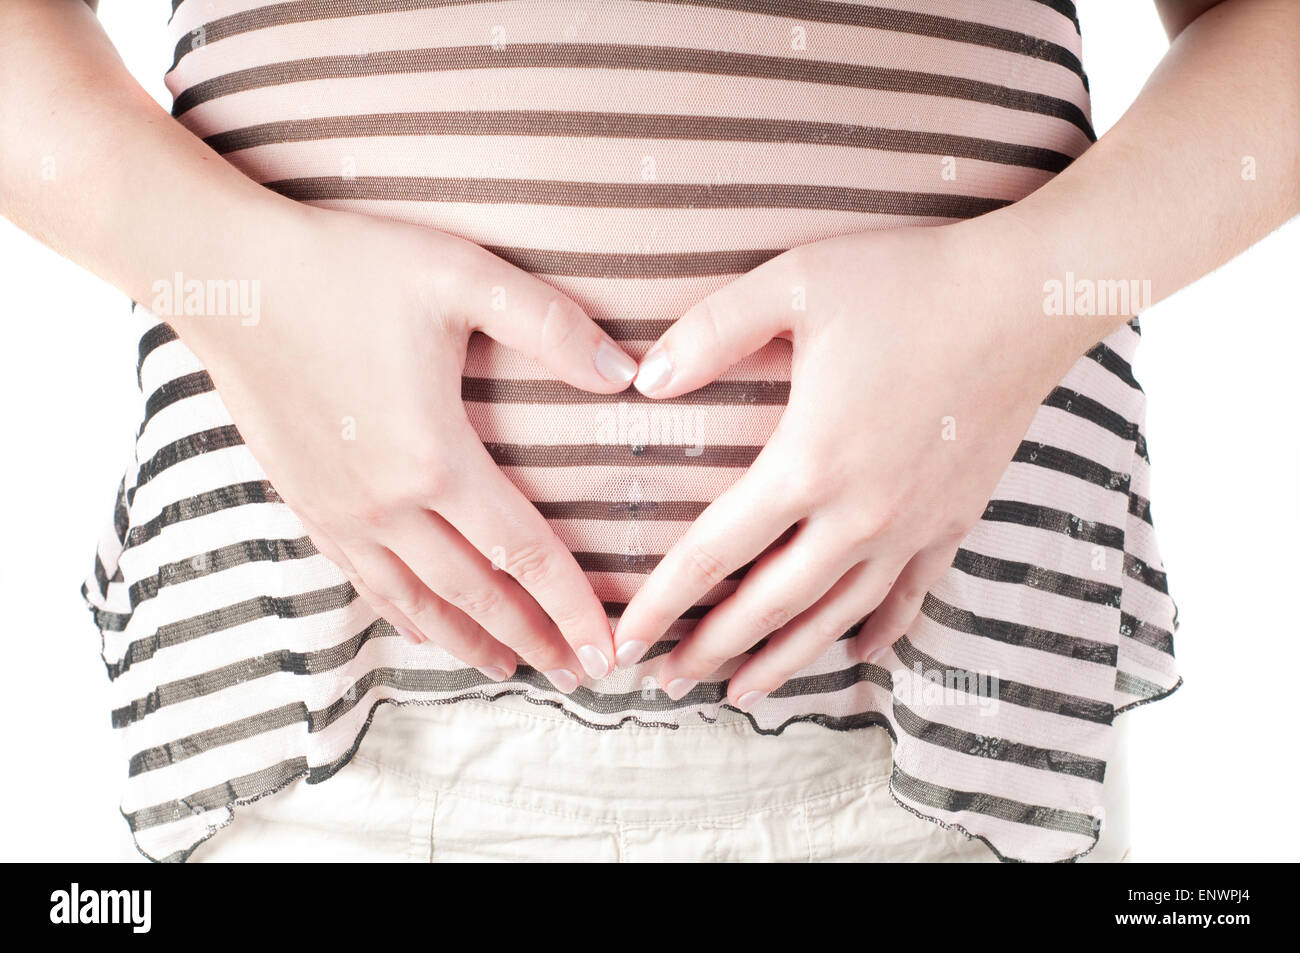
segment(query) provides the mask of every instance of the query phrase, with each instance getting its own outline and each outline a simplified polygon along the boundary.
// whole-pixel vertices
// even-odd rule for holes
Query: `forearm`
[[[1167,296],[1224,263],[1300,211],[1300,6],[1289,0],[1228,0],[1203,14],[1181,32],[1133,105],[1114,127],[1064,172],[1024,200],[997,212],[953,227],[986,262],[989,290],[1010,296],[1021,319],[1073,359],[1143,307]],[[1046,321],[1044,283],[1065,280],[1067,273],[1093,281],[1137,281],[1144,294],[1123,313],[1078,314]]]
[[[204,278],[256,278],[261,267],[257,250],[275,242],[274,231],[291,223],[300,207],[252,182],[176,122],[133,80],[84,0],[5,0],[0,11],[0,213],[42,241],[142,302],[150,302],[152,285],[178,272]]]

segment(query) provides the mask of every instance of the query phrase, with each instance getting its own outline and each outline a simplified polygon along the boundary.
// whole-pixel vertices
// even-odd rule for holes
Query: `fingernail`
[[[867,656],[865,661],[869,664],[875,664],[884,655],[888,648],[888,646],[883,646],[873,649]]]
[[[635,387],[643,393],[649,394],[659,389],[665,385],[671,375],[672,370],[670,361],[666,352],[660,345],[655,344],[641,363],[635,379]]]
[[[634,640],[625,643],[616,649],[616,657],[619,667],[630,667],[636,664],[646,653],[648,646],[644,641]]]
[[[485,676],[496,682],[500,682],[506,680],[509,676],[507,670],[498,666],[485,666],[479,669]]]
[[[664,692],[673,700],[679,700],[687,694],[698,682],[688,678],[678,678],[669,682],[664,688]]]
[[[602,377],[612,382],[626,384],[636,376],[638,367],[637,362],[607,339],[601,341],[597,349],[594,360],[595,367]]]
[[[411,644],[419,645],[423,641],[421,637],[409,630],[401,627],[393,626],[399,635]]]
[[[767,695],[767,692],[759,690],[752,690],[743,694],[737,699],[736,706],[742,711],[747,712]]]
[[[544,673],[548,680],[560,691],[565,694],[568,694],[575,690],[579,682],[576,675],[572,672],[566,669],[559,669],[550,671]]]
[[[577,654],[586,672],[593,678],[601,678],[608,674],[610,667],[608,659],[603,652],[591,645],[586,645],[579,648]]]

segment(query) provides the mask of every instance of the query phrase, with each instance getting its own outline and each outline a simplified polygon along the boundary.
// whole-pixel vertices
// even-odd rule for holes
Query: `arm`
[[[172,119],[131,77],[88,5],[78,0],[8,0],[0,5],[0,169],[0,212],[38,239],[119,288],[136,301],[150,302],[153,279],[173,273],[249,275],[257,270],[253,247],[241,254],[239,242],[230,241],[255,221],[272,230],[271,238],[283,238],[302,219],[291,202],[257,186]],[[175,327],[187,340],[202,333],[207,322],[178,320]]]
[[[991,241],[1008,252],[1000,258],[1011,270],[996,276],[1001,288],[1021,287],[1036,334],[1048,333],[1061,356],[1054,366],[1066,366],[1132,314],[1101,316],[1093,320],[1045,322],[1030,299],[1042,297],[1041,283],[1069,272],[1094,278],[1150,280],[1153,304],[1219,266],[1300,212],[1300,5],[1283,0],[1157,0],[1161,16],[1174,43],[1126,114],[1084,155],[1038,191],[1008,208],[954,227],[979,245]]]
[[[250,282],[259,287],[259,316],[165,315],[203,364],[249,449],[320,550],[344,571],[360,596],[415,642],[428,638],[496,680],[507,678],[521,657],[566,692],[577,686],[579,669],[603,675],[613,651],[606,615],[576,561],[539,514],[497,468],[471,427],[460,399],[460,378],[470,334],[478,330],[532,356],[569,384],[604,394],[624,389],[636,366],[577,305],[547,285],[472,244],[441,232],[295,204],[249,180],[171,118],[132,79],[83,0],[2,0],[0,9],[0,214],[141,302],[153,302],[155,282],[181,272],[187,279]],[[490,308],[493,288],[503,289],[504,309]]]
[[[1019,203],[961,224],[843,236],[791,250],[720,290],[681,317],[643,360],[635,386],[654,397],[673,397],[699,387],[776,336],[793,341],[791,398],[778,427],[750,470],[702,514],[629,604],[614,638],[621,656],[638,654],[719,579],[756,560],[737,591],[713,609],[663,661],[659,681],[674,698],[769,634],[769,644],[742,663],[729,680],[729,701],[748,710],[867,615],[855,647],[859,658],[875,663],[917,620],[925,594],[951,566],[958,547],[981,514],[1045,396],[1090,347],[1130,319],[1143,300],[1109,314],[1060,316],[1045,307],[1044,284],[1072,273],[1089,279],[1150,281],[1152,303],[1218,266],[1300,211],[1300,6],[1288,0],[1165,1],[1160,6],[1175,43],[1132,107],[1115,127],[1065,171]],[[790,309],[790,287],[806,288],[807,311]],[[941,421],[952,421],[955,437],[944,437]]]

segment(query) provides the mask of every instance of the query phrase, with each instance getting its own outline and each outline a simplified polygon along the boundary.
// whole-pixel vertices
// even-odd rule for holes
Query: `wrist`
[[[1017,367],[1046,394],[1097,343],[1128,322],[1150,303],[1150,282],[1100,278],[1090,273],[1067,228],[1048,229],[1021,215],[1012,207],[947,227],[967,300],[983,302],[982,312],[992,326],[992,332],[1013,349]]]
[[[174,328],[179,336],[206,364],[262,325],[263,312],[310,253],[305,251],[317,210],[288,200],[255,185],[254,190],[228,194],[215,200],[205,220],[209,225],[184,243],[156,257],[139,303]]]

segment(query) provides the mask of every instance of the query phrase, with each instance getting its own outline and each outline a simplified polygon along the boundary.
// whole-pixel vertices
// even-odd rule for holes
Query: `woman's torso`
[[[786,0],[439,2],[435,0],[179,0],[171,26],[177,60],[168,77],[178,119],[254,179],[299,200],[442,228],[485,246],[572,296],[637,357],[692,303],[785,248],[856,230],[946,223],[1013,202],[1051,178],[1092,141],[1078,30],[1069,0],[890,0],[883,4]],[[341,572],[318,554],[244,445],[203,368],[166,325],[141,310],[141,380],[146,416],[86,593],[97,618],[130,767],[121,807],[144,852],[180,859],[245,804],[302,777],[323,781],[351,759],[377,705],[387,701],[444,703],[516,694],[600,729],[635,723],[702,729],[725,704],[725,668],[678,703],[654,687],[661,644],[641,663],[562,696],[527,666],[499,686],[431,646],[410,647],[361,603]],[[744,717],[761,733],[776,734],[799,720],[844,730],[884,725],[896,739],[891,795],[916,813],[981,835],[1006,857],[1061,860],[1093,845],[1114,712],[1171,690],[1173,614],[1150,524],[1141,393],[1130,369],[1137,334],[1125,327],[1079,362],[1044,405],[982,518],[912,629],[878,665],[860,664],[841,641]],[[693,395],[651,406],[631,392],[600,400],[558,384],[532,362],[477,336],[471,344],[463,393],[471,420],[497,460],[576,554],[612,618],[698,513],[742,472],[775,427],[789,387],[788,346],[775,342]],[[668,633],[673,640],[737,583],[727,579]],[[932,696],[933,679],[968,685]]]
[[[1032,0],[968,3],[909,0],[886,7],[812,0],[700,2],[269,2],[189,0],[176,11],[177,64],[168,77],[180,120],[251,177],[297,200],[440,228],[480,244],[572,296],[638,359],[670,322],[712,291],[780,251],[834,235],[970,217],[1023,197],[1088,146],[1090,133],[1076,24],[1053,5]],[[539,364],[478,336],[469,353],[463,392],[471,421],[495,457],[573,551],[612,617],[617,615],[661,554],[757,454],[776,425],[789,389],[789,345],[775,342],[696,393],[668,402],[643,401],[635,391],[599,398],[555,381]],[[703,600],[717,603],[737,582],[730,579]]]

